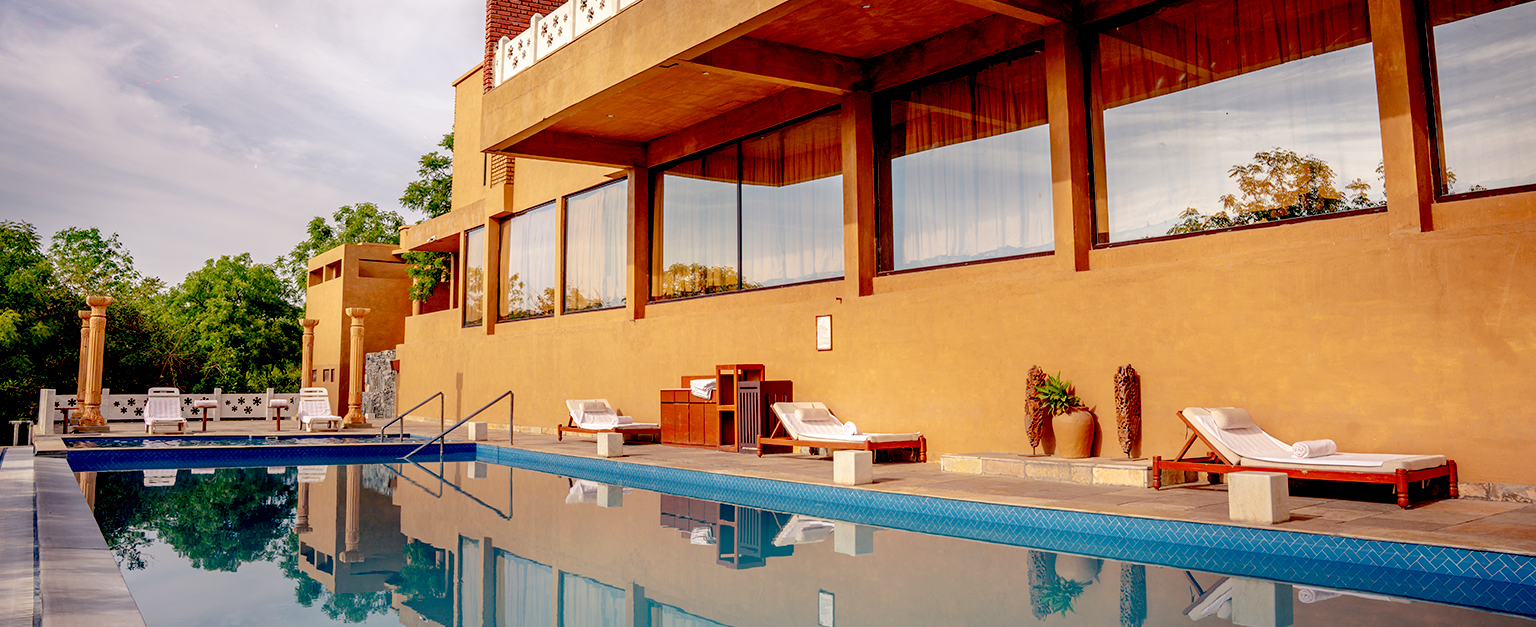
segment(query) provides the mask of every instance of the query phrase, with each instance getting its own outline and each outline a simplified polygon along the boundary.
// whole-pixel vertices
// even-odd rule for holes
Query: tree
[[[77,369],[79,320],[74,313],[80,305],[58,281],[32,224],[16,221],[0,221],[0,414],[10,419],[20,419],[34,414],[39,388],[59,387],[75,380]]]
[[[1232,166],[1228,173],[1237,183],[1240,194],[1227,194],[1219,198],[1224,210],[1207,216],[1194,208],[1188,208],[1178,216],[1181,221],[1168,230],[1168,234],[1187,233],[1338,212],[1347,209],[1371,207],[1376,204],[1368,197],[1372,185],[1359,178],[1344,186],[1347,194],[1336,187],[1336,173],[1327,163],[1311,155],[1303,157],[1290,150],[1275,148],[1270,151],[1257,153],[1251,163]]]
[[[307,286],[307,262],[314,256],[343,244],[372,243],[399,244],[399,228],[404,224],[403,218],[395,212],[381,209],[370,201],[339,207],[332,215],[332,222],[328,222],[322,217],[313,217],[307,228],[308,238],[287,254],[279,258],[274,264],[284,281],[287,295],[292,302],[302,302]]]
[[[164,316],[180,353],[195,353],[199,368],[187,377],[193,388],[209,390],[215,387],[238,390],[294,389],[298,382],[301,309],[286,300],[287,289],[273,267],[252,262],[249,254],[207,261],[204,267],[190,274],[166,295]]]
[[[452,132],[444,135],[438,145],[448,150],[446,156],[434,151],[424,155],[419,159],[418,180],[408,184],[400,201],[403,206],[425,214],[429,218],[434,218],[448,213],[451,209],[452,177],[452,157],[454,146],[454,136]],[[404,254],[404,259],[410,264],[406,271],[413,281],[410,291],[410,297],[413,301],[424,302],[430,298],[437,285],[449,279],[449,255],[445,253],[419,251]]]
[[[428,153],[419,158],[418,180],[408,184],[400,200],[401,206],[423,213],[430,219],[449,213],[451,207],[452,169],[452,158],[454,147],[454,135],[449,131],[437,145],[447,150],[447,155],[441,155],[435,151]]]
[[[114,232],[110,237],[104,236],[96,227],[84,229],[69,227],[54,233],[47,252],[58,280],[66,290],[80,296],[99,294],[110,296],[118,300],[147,297],[163,288],[163,283],[158,279],[145,277],[135,268],[133,258]]]

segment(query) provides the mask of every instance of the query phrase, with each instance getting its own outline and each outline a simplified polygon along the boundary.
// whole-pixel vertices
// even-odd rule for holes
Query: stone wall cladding
[[[546,14],[561,6],[565,0],[486,0],[485,52],[483,74],[483,91],[489,91],[493,86],[493,69],[492,58],[496,44],[502,36],[514,38],[527,29],[534,14]]]
[[[391,365],[396,358],[396,350],[386,350],[365,355],[365,385],[362,397],[362,411],[370,423],[381,424],[393,419],[397,408],[396,401],[396,374]]]

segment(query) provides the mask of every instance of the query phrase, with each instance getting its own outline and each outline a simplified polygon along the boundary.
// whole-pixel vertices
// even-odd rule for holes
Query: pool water
[[[918,533],[763,508],[648,491],[479,462],[412,463],[293,466],[79,473],[98,520],[148,625],[378,624],[459,627],[516,625],[698,627],[718,625],[1186,625],[1193,619],[1209,625],[1533,625],[1532,619],[1423,600],[1437,595],[1388,595],[1353,587],[1369,577],[1329,585],[1297,584],[1240,574],[1277,570],[1251,552],[1234,553],[1218,574],[970,539],[986,532]],[[1536,587],[1503,585],[1501,595],[1536,595]],[[1042,537],[1035,546],[1057,546]]]

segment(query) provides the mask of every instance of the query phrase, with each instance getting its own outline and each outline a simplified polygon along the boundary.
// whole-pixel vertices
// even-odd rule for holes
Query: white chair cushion
[[[1256,426],[1250,414],[1244,409],[1232,407],[1211,408],[1211,416],[1214,423],[1218,428],[1225,430],[1241,429]]]

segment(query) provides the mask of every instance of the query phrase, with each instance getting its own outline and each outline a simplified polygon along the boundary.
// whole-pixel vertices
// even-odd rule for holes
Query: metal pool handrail
[[[403,438],[404,432],[404,428],[403,419],[413,411],[421,407],[436,397],[439,401],[439,408],[440,428],[441,430],[444,420],[444,393],[440,391],[402,413],[392,420],[380,427],[380,438],[384,437],[386,428],[398,422],[401,423],[400,430],[400,434]]]
[[[479,414],[497,403],[503,398],[509,398],[509,445],[513,440],[512,429],[515,405],[515,398],[513,392],[509,390],[481,408],[472,413],[446,429],[430,440],[403,456],[402,459],[408,459],[413,455],[435,442],[445,442],[444,438],[447,434],[470,420]]]

